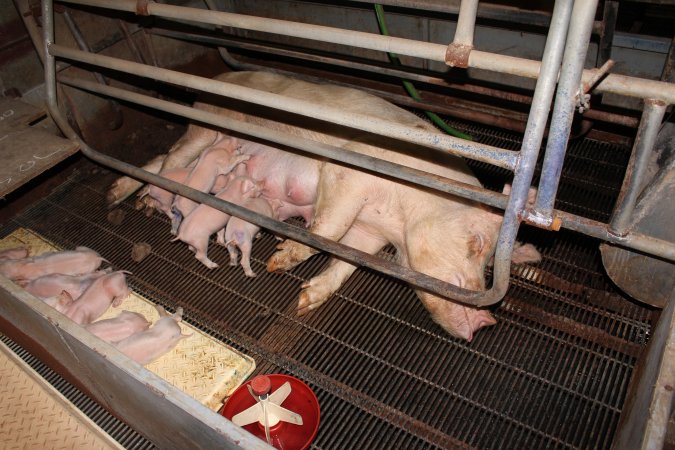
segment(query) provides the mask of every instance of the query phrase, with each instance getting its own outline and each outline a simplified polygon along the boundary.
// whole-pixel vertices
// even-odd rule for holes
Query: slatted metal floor
[[[319,272],[328,258],[319,255],[287,274],[269,274],[263,269],[277,242],[267,233],[255,243],[252,264],[259,277],[247,279],[240,268],[228,267],[226,250],[212,243],[208,256],[222,266],[212,271],[201,265],[181,242],[172,243],[167,219],[155,215],[149,218],[134,210],[132,199],[119,206],[125,217],[120,225],[109,222],[103,191],[112,178],[82,173],[6,225],[3,235],[18,226],[29,227],[65,248],[83,245],[96,249],[117,267],[131,271],[130,282],[134,289],[172,308],[183,306],[188,321],[256,359],[258,373],[288,373],[303,379],[315,390],[321,406],[321,426],[312,448],[426,449],[435,448],[609,448],[637,358],[647,342],[656,312],[626,299],[607,280],[599,260],[598,241],[570,232],[551,233],[532,229],[522,230],[522,239],[536,244],[545,259],[538,265],[513,267],[512,285],[504,301],[493,308],[498,325],[480,330],[471,344],[449,337],[435,324],[408,286],[360,268],[324,306],[302,318],[294,314],[301,283]],[[630,149],[591,141],[572,142],[557,207],[596,219],[607,220]],[[468,129],[482,142],[518,149],[518,137],[498,130]],[[501,190],[506,174],[475,163],[473,168],[489,187]],[[131,259],[131,247],[140,241],[152,245],[152,253],[139,264]]]

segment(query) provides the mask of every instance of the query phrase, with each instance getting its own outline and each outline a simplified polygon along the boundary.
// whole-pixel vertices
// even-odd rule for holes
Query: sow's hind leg
[[[368,188],[368,184],[359,179],[355,171],[327,163],[323,167],[321,171],[313,220],[309,231],[335,241],[340,240],[353,223],[367,199],[367,194],[363,192]],[[289,270],[320,251],[288,239],[277,247],[278,251],[272,255],[268,261],[267,270],[273,272]]]
[[[109,207],[111,208],[116,206],[127,198],[133,193],[141,187],[143,183],[133,178],[124,176],[119,178],[113,182],[106,194],[106,201]],[[159,172],[166,157],[166,153],[155,157],[148,163],[141,168],[147,171],[156,174]]]
[[[219,138],[219,133],[215,131],[193,125],[190,125],[184,135],[176,141],[167,154],[162,154],[155,157],[148,163],[142,167],[146,171],[157,174],[161,171],[181,167],[185,167],[197,158],[203,149],[209,146]],[[114,207],[123,201],[140,188],[144,183],[129,177],[122,177],[113,182],[106,195],[106,201],[109,207]]]
[[[344,261],[332,258],[327,268],[321,273],[302,285],[303,289],[299,296],[297,314],[303,315],[325,303],[331,295],[337,291],[341,286],[351,275],[355,271],[357,267]],[[375,236],[360,229],[356,226],[352,226],[339,242],[370,254],[375,254],[387,244],[387,241],[381,237]]]

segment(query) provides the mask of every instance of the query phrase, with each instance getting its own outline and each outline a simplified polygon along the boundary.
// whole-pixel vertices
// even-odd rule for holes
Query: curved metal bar
[[[67,8],[63,12],[63,17],[65,22],[78,46],[82,51],[91,52],[91,48],[86,41],[79,27]],[[122,111],[118,103],[113,100],[109,100],[109,103],[114,115],[114,119],[109,124],[110,129],[113,130],[119,129],[123,123],[123,116]],[[99,72],[93,72],[93,74],[99,83],[107,85],[108,83],[105,77]]]
[[[574,2],[573,0],[558,0],[555,4],[551,24],[542,59],[542,72],[536,85],[527,125],[521,149],[521,158],[515,172],[511,192],[498,238],[495,254],[493,290],[504,295],[509,285],[511,255],[520,223],[520,216],[525,208],[536,163],[544,134],[558,74],[563,56],[563,43],[568,35]]]

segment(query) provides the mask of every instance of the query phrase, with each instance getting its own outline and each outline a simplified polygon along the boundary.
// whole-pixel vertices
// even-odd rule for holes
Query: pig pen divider
[[[542,68],[537,87],[546,86],[536,91],[530,118],[531,126],[521,153],[459,141],[449,137],[438,142],[438,136],[427,136],[398,127],[397,137],[413,142],[498,165],[515,171],[514,188],[510,197],[511,205],[506,205],[505,219],[497,248],[493,286],[490,290],[483,292],[465,290],[417,272],[404,268],[311,234],[297,228],[259,216],[235,205],[230,205],[154,175],[101,154],[84,144],[82,148],[85,155],[105,165],[226,212],[230,213],[314,247],[322,249],[360,265],[365,265],[429,291],[462,302],[478,306],[488,305],[500,300],[508,287],[511,253],[520,218],[536,223],[537,216],[523,209],[532,174],[533,163],[536,159],[551,98],[551,90],[557,74],[572,1],[555,3],[560,6],[552,17],[560,22],[553,21]],[[47,78],[56,82],[53,67],[54,55],[149,77],[231,97],[233,89],[228,85],[227,93],[220,82],[67,48],[53,44],[53,38],[46,37],[46,53],[53,62],[45,65]],[[301,102],[290,107],[284,105],[289,99],[262,94],[254,90],[247,90],[239,98],[256,103],[319,117],[381,134],[391,134],[391,124],[369,120],[349,121],[329,109],[321,109],[321,114]],[[569,227],[600,235],[605,239],[631,247],[652,250],[674,260],[675,252],[670,243],[634,233],[618,236],[604,232],[606,225],[564,214],[564,224],[574,223]],[[502,195],[441,180],[422,173],[409,173],[413,176],[421,175],[414,181],[426,186],[474,199],[495,207],[504,208],[505,199]],[[383,161],[372,160],[368,162],[354,154],[354,162],[360,167],[383,167]],[[391,165],[379,173],[394,173],[395,177],[410,180],[400,167]],[[55,90],[48,90],[52,114],[57,115]],[[107,91],[112,96],[121,95],[113,87],[97,86],[99,92]],[[329,149],[337,160],[348,162],[349,157],[335,157],[341,150]],[[104,3],[96,1],[87,2],[73,1],[98,7]],[[84,81],[69,79],[70,84],[83,86]],[[69,127],[62,118],[57,121],[61,127]],[[79,139],[72,130],[67,133],[70,138]],[[230,123],[225,127],[238,130],[236,124]],[[135,98],[126,100],[138,102],[139,94],[133,94]],[[537,92],[550,92],[537,98]],[[52,11],[46,1],[45,12]],[[305,144],[306,151],[317,153]],[[581,13],[576,13],[573,17],[586,17]],[[280,142],[278,137],[269,140]],[[295,142],[293,147],[302,148]],[[50,32],[46,23],[45,32]],[[88,90],[97,91],[90,86]]]

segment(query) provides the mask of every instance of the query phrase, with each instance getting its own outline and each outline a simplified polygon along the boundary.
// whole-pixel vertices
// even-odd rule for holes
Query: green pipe
[[[472,136],[459,131],[449,126],[436,114],[426,110],[425,113],[430,120],[438,127],[449,134],[466,140],[472,140]],[[385,20],[383,7],[379,4],[374,4],[375,10],[377,17],[380,33],[385,36],[390,36]],[[416,101],[423,102],[423,100],[414,86],[409,80],[402,80],[405,89],[410,97]],[[400,66],[401,64],[398,55],[394,53],[387,52],[390,61],[393,65]]]

